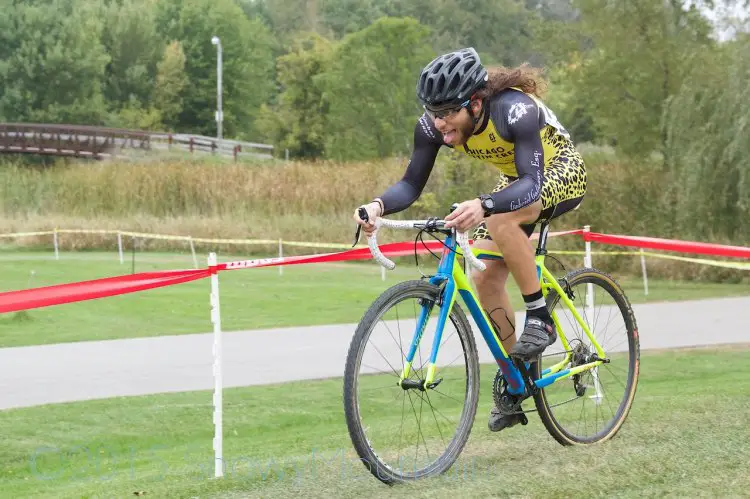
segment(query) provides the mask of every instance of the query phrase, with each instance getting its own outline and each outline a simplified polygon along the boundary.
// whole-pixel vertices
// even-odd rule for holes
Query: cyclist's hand
[[[455,227],[458,232],[465,232],[478,225],[484,220],[484,210],[479,199],[477,198],[460,203],[454,211],[445,217],[447,228]]]
[[[373,202],[357,208],[354,212],[354,218],[357,223],[362,226],[365,235],[369,237],[375,231],[375,221],[381,214],[380,204],[376,202]],[[362,207],[366,209],[368,216],[368,221],[366,222],[359,217],[358,210]]]

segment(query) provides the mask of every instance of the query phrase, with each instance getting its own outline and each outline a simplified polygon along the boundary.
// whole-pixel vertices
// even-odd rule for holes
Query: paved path
[[[136,339],[102,341],[0,349],[0,409],[109,397],[213,389],[213,334],[199,334]],[[341,325],[233,332],[223,334],[224,387],[233,387],[272,383],[294,380],[342,376],[348,347],[356,325]],[[750,309],[750,296],[744,297],[682,302],[634,305],[642,349],[668,348],[731,343],[750,343],[750,315],[737,312]],[[487,348],[476,329],[481,362],[492,361]]]

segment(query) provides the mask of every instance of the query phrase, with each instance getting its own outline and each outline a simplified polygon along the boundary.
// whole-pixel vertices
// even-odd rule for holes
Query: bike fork
[[[417,388],[424,389],[436,386],[441,380],[435,380],[436,366],[436,359],[443,332],[456,296],[456,290],[455,283],[450,279],[444,279],[438,280],[434,277],[432,284],[439,284],[444,281],[445,285],[441,289],[437,302],[421,299],[422,309],[416,325],[416,329],[407,355],[405,359],[404,367],[400,377],[399,385],[403,388]],[[426,328],[435,305],[440,307],[432,348],[428,364],[427,374],[420,384],[422,386],[413,386],[415,382],[407,379],[412,371],[413,360]]]

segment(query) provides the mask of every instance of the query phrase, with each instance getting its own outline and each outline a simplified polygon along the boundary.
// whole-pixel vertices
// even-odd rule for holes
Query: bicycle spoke
[[[577,396],[572,398],[565,401],[549,405],[550,409],[551,408],[562,406],[581,399],[582,397]],[[529,411],[524,411],[527,412],[531,412]]]
[[[388,365],[391,369],[392,372],[398,377],[400,377],[400,375],[385,357],[382,353],[378,347],[373,344],[373,346],[383,359]]]
[[[602,384],[601,388],[603,395],[603,397],[606,401],[611,414],[612,414],[613,417],[616,413],[616,408],[612,408],[610,401],[613,398],[607,395],[607,389]]]
[[[399,436],[399,444],[397,448],[400,450],[402,448],[403,430],[404,422],[406,415],[406,410],[405,406],[406,398],[407,398],[405,393],[404,395],[402,405],[402,413],[401,426]]]
[[[402,371],[402,373],[405,366],[405,356],[403,353],[403,347],[401,339],[402,339],[400,326],[400,322],[398,314],[398,306],[395,307],[396,311],[396,319],[397,323],[399,340],[398,343],[401,354]]]
[[[441,344],[440,345],[441,350],[442,348],[456,333],[455,329],[448,338],[443,340]]]
[[[436,426],[440,435],[441,440],[444,444],[445,443],[445,439],[444,439],[440,425],[437,420],[436,414],[434,413],[438,412],[431,403],[428,392],[425,392],[425,396],[432,412],[433,418],[435,421]],[[450,420],[440,413],[440,415],[448,421],[450,422]]]
[[[399,345],[399,350],[401,353],[401,359],[402,365],[403,367],[403,362],[405,359],[405,355],[402,348],[396,340],[395,337],[385,321],[381,319],[380,322],[385,326],[386,330],[388,330],[389,334],[393,340],[395,345]]]
[[[573,304],[591,332],[592,336],[605,352],[609,362],[587,370],[571,378],[554,382],[544,389],[547,412],[541,416],[554,419],[560,443],[578,442],[589,443],[604,438],[610,430],[617,431],[617,419],[623,416],[623,407],[627,408],[631,401],[627,396],[631,386],[632,372],[629,361],[633,354],[631,350],[638,343],[631,341],[632,333],[628,319],[629,313],[618,300],[620,293],[607,277],[598,275],[596,271],[584,270],[574,274],[569,284],[574,296]],[[558,364],[565,359],[566,355],[572,353],[571,362],[562,368],[572,368],[586,361],[582,359],[597,352],[592,342],[559,297],[552,302],[570,348],[546,353],[542,356],[543,368]],[[584,395],[571,397],[572,390],[582,390]],[[581,405],[570,405],[575,401]]]
[[[436,412],[444,419],[449,423],[453,423],[453,421],[442,413],[442,412],[434,408],[434,407],[431,403],[431,402],[428,396],[427,401],[428,399],[428,404],[430,405],[432,410]],[[415,395],[421,398],[422,398],[427,396],[426,391],[424,395],[420,393],[415,393]]]
[[[455,397],[452,397],[440,391],[436,388],[435,387],[432,391],[441,395],[444,397],[457,402],[459,403],[463,403],[463,400],[456,399]]]
[[[455,460],[468,439],[471,426],[463,418],[474,418],[479,388],[476,375],[478,367],[471,329],[458,304],[450,313],[441,332],[425,323],[410,366],[409,382],[417,387],[424,382],[431,366],[432,346],[438,347],[435,380],[439,385],[422,392],[419,388],[403,388],[396,382],[406,366],[406,358],[424,310],[421,303],[436,302],[435,286],[414,281],[394,286],[393,299],[383,299],[365,315],[358,328],[358,355],[350,348],[347,366],[347,376],[355,376],[358,381],[354,384],[355,400],[347,399],[345,405],[349,430],[358,453],[373,474],[408,479],[445,471]],[[463,407],[468,403],[474,404],[470,410]],[[350,367],[353,357],[356,367]],[[441,341],[435,343],[438,333]]]
[[[418,435],[422,437],[422,441],[425,447],[425,450],[428,454],[428,458],[429,456],[429,451],[427,448],[427,444],[426,440],[422,431],[422,411],[424,400],[420,397],[421,402],[420,403],[420,415],[418,421]],[[415,457],[415,462],[416,464],[417,460]],[[418,446],[417,448],[417,455],[418,453]]]
[[[371,365],[362,363],[362,366],[372,370],[375,371],[371,374],[376,375],[376,374],[381,375],[386,375],[390,376],[392,375],[396,377],[397,378],[399,377],[399,373],[398,373],[394,370],[390,371],[386,371]]]
[[[626,389],[626,385],[618,378],[620,377],[614,377],[614,378],[620,385],[623,389]],[[614,374],[610,368],[609,365],[605,364],[607,371],[608,371],[614,375]]]
[[[581,410],[580,414],[582,417],[584,425],[584,431],[585,429],[586,416],[585,409],[585,399],[581,398]],[[580,426],[581,418],[579,418],[579,430]],[[580,430],[579,434],[581,434]]]
[[[398,386],[394,384],[395,385],[388,385],[376,387],[372,387],[364,388],[365,389],[360,388],[360,391],[366,391],[364,392],[370,391],[374,391],[388,389],[394,389],[398,388]]]

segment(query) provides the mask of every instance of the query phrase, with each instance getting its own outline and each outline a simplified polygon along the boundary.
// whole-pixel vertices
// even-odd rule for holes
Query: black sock
[[[527,317],[537,317],[548,323],[552,322],[551,318],[544,299],[541,289],[535,293],[528,295],[522,295],[526,306]]]

